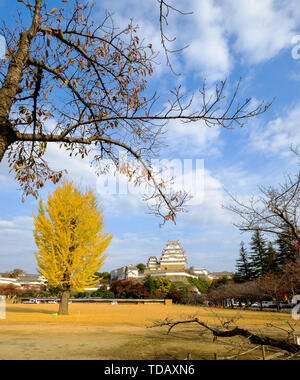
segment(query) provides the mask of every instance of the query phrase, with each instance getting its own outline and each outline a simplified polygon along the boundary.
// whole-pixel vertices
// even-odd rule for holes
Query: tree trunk
[[[25,68],[28,59],[32,40],[38,32],[39,24],[39,20],[42,3],[42,0],[35,0],[35,8],[30,29],[21,33],[17,50],[15,54],[10,59],[9,67],[5,76],[5,79],[0,88],[0,162],[1,162],[8,147],[17,140],[15,131],[13,129],[9,124],[9,116],[19,89],[19,84],[22,79],[22,74]]]
[[[278,313],[281,309],[280,301],[276,300],[276,305]]]
[[[5,152],[6,151],[8,146],[7,141],[4,136],[0,135],[0,162],[1,162],[4,156]]]
[[[1,162],[3,158],[6,151],[10,145],[16,141],[17,141],[17,137],[15,132],[12,127],[7,127],[7,124],[4,120],[4,123],[1,123],[1,117],[0,120],[0,162]]]
[[[69,314],[68,309],[68,304],[70,296],[70,290],[64,290],[62,294],[61,301],[60,300],[59,310],[58,314],[61,315],[67,315]]]

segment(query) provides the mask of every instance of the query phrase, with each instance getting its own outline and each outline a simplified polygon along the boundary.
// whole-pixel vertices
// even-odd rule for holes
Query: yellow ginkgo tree
[[[62,186],[57,188],[53,194],[49,196],[45,204],[40,200],[38,215],[34,217],[35,228],[34,233],[35,240],[38,250],[35,254],[38,262],[39,271],[48,281],[50,285],[62,287],[62,295],[58,314],[68,314],[68,303],[71,290],[82,291],[86,288],[91,287],[97,282],[96,272],[101,268],[106,257],[104,253],[112,238],[110,234],[102,233],[103,223],[102,211],[97,210],[97,199],[91,190],[84,192],[77,189],[72,182],[64,181]]]

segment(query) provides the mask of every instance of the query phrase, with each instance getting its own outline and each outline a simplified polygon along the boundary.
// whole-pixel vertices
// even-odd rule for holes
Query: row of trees
[[[281,301],[290,299],[295,295],[300,293],[300,250],[297,238],[292,232],[290,226],[288,218],[285,218],[284,211],[290,216],[289,208],[293,204],[294,215],[296,221],[298,214],[298,181],[292,185],[293,191],[289,188],[285,188],[285,192],[279,195],[277,191],[277,199],[281,198],[281,203],[284,205],[281,214],[286,223],[281,225],[281,229],[274,230],[275,239],[273,243],[267,240],[264,235],[265,229],[265,225],[271,222],[267,219],[263,221],[260,228],[253,228],[253,234],[249,245],[249,249],[247,249],[244,242],[241,242],[239,257],[236,263],[236,267],[237,271],[234,275],[231,280],[225,278],[221,279],[212,287],[208,295],[209,300],[215,303],[219,303],[223,304],[225,300],[236,300],[241,303],[248,305],[254,302],[260,302],[264,300],[273,300],[279,309]],[[268,196],[273,197],[275,192],[269,192]],[[250,225],[248,231],[251,230]]]
[[[174,303],[194,303],[199,301],[199,297],[197,297],[197,292],[195,292],[195,285],[191,283],[178,282],[174,282],[164,277],[153,278],[148,275],[143,281],[133,280],[121,280],[113,281],[108,289],[106,285],[102,285],[96,292],[86,292],[74,293],[74,297],[79,298],[101,298],[105,299],[109,298],[128,299],[172,299]],[[200,281],[198,285],[203,282]]]
[[[114,297],[102,297],[105,298],[128,298],[137,299],[142,298],[147,299],[152,298],[157,299],[171,299],[175,303],[189,304],[203,302],[204,298],[197,292],[195,284],[190,281],[188,283],[173,281],[164,277],[153,278],[148,275],[143,281],[127,280],[115,281],[111,283],[109,292]],[[208,289],[208,285],[199,280],[198,286]],[[98,292],[103,296],[103,290],[100,288]]]
[[[109,290],[106,285],[102,285],[97,291],[91,292],[77,292],[73,289],[72,296],[78,298],[127,298],[131,299],[148,298],[168,298],[172,299],[174,303],[193,304],[203,304],[209,302],[216,305],[222,305],[229,300],[231,303],[234,301],[248,306],[255,302],[261,302],[264,300],[271,300],[276,302],[278,309],[282,300],[290,299],[295,295],[300,293],[300,258],[283,265],[280,271],[267,273],[260,277],[250,281],[237,281],[236,276],[231,279],[227,278],[222,278],[210,284],[202,280],[193,278],[187,278],[188,283],[178,282],[174,282],[164,277],[153,278],[148,275],[143,281],[131,280],[112,281]],[[2,285],[0,291],[10,299],[15,299],[18,297],[61,297],[64,289],[59,286],[44,285],[39,289],[30,287],[22,288],[10,284],[8,285]]]
[[[153,298],[157,299],[171,299],[176,303],[194,303],[200,299],[196,297],[197,293],[195,287],[204,289],[208,289],[208,284],[200,280],[195,282],[190,279],[189,283],[179,282],[174,282],[164,277],[151,278],[149,275],[143,281],[131,280],[125,280],[115,281],[111,283],[109,288],[105,285],[100,286],[98,290],[92,292],[88,291],[83,291],[77,292],[74,288],[71,295],[76,298],[97,298],[108,299],[112,298],[145,299]],[[21,288],[11,284],[0,287],[1,294],[5,295],[10,299],[15,299],[19,297],[61,297],[64,292],[64,288],[60,286],[43,285],[39,288],[35,287],[31,287]]]
[[[17,286],[13,284],[1,284],[0,287],[0,294],[7,297],[7,299],[11,301],[15,300],[19,297],[32,296],[37,296],[40,292],[40,288],[35,286],[25,286],[23,287]]]
[[[242,283],[228,282],[222,286],[211,290],[208,294],[208,300],[216,304],[222,304],[227,300],[234,300],[242,304],[243,302],[247,306],[255,302],[261,302],[265,300],[273,300],[279,309],[282,301],[290,299],[295,295],[300,293],[300,258],[294,262],[292,261],[282,267],[280,272],[275,273],[270,272],[255,280],[244,282]]]
[[[236,281],[248,281],[260,278],[269,273],[276,273],[280,272],[283,266],[289,262],[295,262],[299,256],[299,247],[293,244],[293,238],[289,235],[278,235],[275,244],[266,240],[260,231],[254,231],[250,244],[250,250],[249,252],[245,246],[245,242],[241,242],[240,255],[236,265],[237,271],[235,277]]]

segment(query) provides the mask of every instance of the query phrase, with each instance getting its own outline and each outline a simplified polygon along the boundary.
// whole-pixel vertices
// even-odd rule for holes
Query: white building
[[[192,267],[191,270],[191,272],[197,276],[202,276],[207,277],[209,276],[209,272],[204,268],[196,268]]]
[[[13,285],[17,287],[23,288],[27,287],[39,287],[42,285],[46,284],[47,280],[43,276],[39,275],[23,274],[17,278],[13,278],[0,276],[0,286],[3,285]]]
[[[24,274],[20,276],[19,276],[17,280],[21,285],[23,287],[27,286],[28,287],[38,287],[42,285],[45,285],[47,282],[46,278],[44,276],[33,274]]]
[[[18,281],[17,279],[4,277],[0,276],[0,286],[3,285],[13,285],[17,287],[21,287],[21,285]]]
[[[137,267],[132,265],[128,265],[121,268],[116,269],[112,271],[111,272],[111,281],[122,280],[133,278],[138,278],[141,276]]]

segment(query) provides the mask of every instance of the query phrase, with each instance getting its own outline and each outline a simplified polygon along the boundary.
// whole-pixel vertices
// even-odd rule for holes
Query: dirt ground
[[[212,325],[219,325],[221,321],[228,320],[239,315],[239,319],[233,325],[248,329],[254,332],[260,332],[275,337],[285,337],[283,329],[288,327],[287,322],[293,323],[290,314],[283,314],[247,311],[240,312],[228,310],[175,305],[126,305],[76,304],[70,305],[70,316],[56,316],[58,305],[31,305],[17,304],[7,306],[6,320],[0,320],[0,360],[18,359],[23,360],[38,359],[109,360],[134,360],[138,359],[155,360],[161,359],[180,360],[185,359],[190,352],[193,360],[213,359],[216,353],[218,358],[229,357],[239,351],[243,352],[252,348],[243,338],[224,339],[213,342],[212,334],[196,326],[177,326],[168,336],[166,328],[146,328],[156,321],[167,318],[176,320],[187,319],[196,316],[203,321]],[[244,359],[258,359],[262,357],[261,349],[257,350],[243,356]],[[300,324],[298,324],[296,334],[300,335]],[[273,323],[277,328],[266,326]]]

